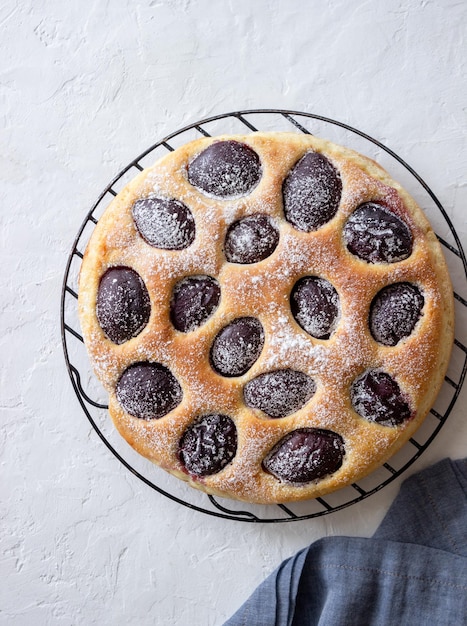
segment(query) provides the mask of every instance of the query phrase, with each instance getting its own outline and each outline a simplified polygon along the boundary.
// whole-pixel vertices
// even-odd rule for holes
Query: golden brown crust
[[[401,447],[420,425],[433,403],[445,376],[453,339],[453,306],[452,289],[442,251],[428,221],[413,199],[376,163],[352,151],[311,136],[288,133],[254,133],[247,136],[204,138],[181,147],[136,177],[112,202],[96,227],[85,254],[80,275],[79,308],[84,339],[95,371],[109,394],[109,412],[120,434],[141,454],[192,485],[207,492],[258,503],[284,502],[316,497],[357,481],[383,463]],[[322,152],[339,171],[344,185],[337,215],[317,231],[306,233],[294,229],[283,217],[281,184],[293,166],[309,150]],[[317,482],[299,485],[282,482],[261,468],[264,457],[284,434],[301,427],[325,428],[339,433],[344,438],[346,452],[341,469]],[[213,141],[234,138],[252,147],[260,157],[263,170],[260,182],[247,197],[222,201],[203,195],[187,182],[186,164]],[[96,302],[100,278],[110,266],[126,265],[138,271],[150,294],[152,308],[149,323],[138,336],[118,346],[105,336],[96,317]],[[412,231],[414,243],[410,258],[391,264],[370,264],[352,255],[343,243],[343,227],[350,214],[363,202],[380,200],[404,221]],[[179,438],[198,415],[224,412],[234,420],[238,434],[238,450],[233,460],[218,473],[195,481],[185,473],[177,457]],[[177,408],[161,419],[142,420],[125,413],[116,398],[115,387],[123,371],[133,363],[148,360],[168,366],[182,386],[184,398]],[[188,248],[178,251],[161,250],[148,245],[136,230],[131,213],[133,202],[154,192],[182,201],[190,208],[196,223],[196,239]],[[423,314],[412,334],[393,348],[376,344],[368,328],[369,305],[377,292],[387,284],[405,281],[421,285],[425,299]],[[260,373],[281,368],[299,369],[317,380],[317,392],[303,408],[287,417],[273,420],[243,404],[243,385]],[[393,428],[365,421],[352,408],[349,389],[353,380],[368,368],[381,368],[396,378],[416,409],[413,419]],[[234,318],[251,315],[260,319],[265,331],[265,344],[259,359],[245,375],[228,379],[215,373],[209,362],[210,345],[217,332]],[[329,341],[313,339],[298,326],[289,309],[290,292],[297,279],[310,274],[330,280],[340,295],[341,321]],[[169,305],[173,286],[185,276],[202,274],[216,277],[222,288],[221,304],[204,325],[189,334],[176,331],[169,320]],[[259,212],[271,215],[280,225],[280,240],[275,253],[263,261],[249,265],[226,263],[222,250],[227,227],[240,217]]]

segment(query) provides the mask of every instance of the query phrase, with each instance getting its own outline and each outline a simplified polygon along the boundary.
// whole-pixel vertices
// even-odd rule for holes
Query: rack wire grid
[[[257,109],[220,114],[189,125],[169,135],[149,148],[125,167],[104,190],[85,218],[78,232],[66,264],[61,297],[61,331],[66,364],[73,387],[83,410],[93,428],[104,444],[126,468],[152,489],[182,505],[206,514],[233,520],[259,523],[287,522],[314,518],[334,512],[359,502],[385,487],[407,470],[434,440],[453,408],[461,390],[467,369],[467,264],[460,240],[444,208],[429,187],[406,162],[377,140],[364,133],[341,122],[310,113],[272,109]],[[116,432],[108,416],[106,394],[93,374],[80,331],[77,309],[79,270],[86,245],[100,217],[112,199],[134,176],[166,153],[197,137],[258,131],[291,131],[317,135],[354,149],[377,161],[410,192],[424,210],[433,227],[444,250],[454,288],[456,323],[455,341],[448,371],[436,403],[420,428],[404,447],[387,463],[367,477],[341,490],[313,500],[285,505],[252,505],[207,495],[190,487],[183,482],[169,475],[136,453]]]

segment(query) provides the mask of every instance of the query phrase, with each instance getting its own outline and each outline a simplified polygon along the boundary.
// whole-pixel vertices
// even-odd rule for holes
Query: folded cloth
[[[411,625],[461,626],[467,623],[467,459],[456,461],[446,459],[407,479],[378,529],[372,538],[328,537],[319,540],[282,563],[278,569],[263,582],[241,608],[223,626],[400,626]]]

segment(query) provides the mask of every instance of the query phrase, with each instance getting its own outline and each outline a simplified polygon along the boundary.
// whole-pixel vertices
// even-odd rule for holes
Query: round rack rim
[[[78,249],[78,244],[88,223],[92,222],[95,226],[98,220],[92,215],[107,193],[116,194],[112,188],[132,167],[143,170],[138,162],[162,145],[168,150],[174,150],[168,142],[173,138],[194,129],[202,135],[211,136],[203,128],[204,124],[228,118],[235,118],[245,125],[251,133],[259,130],[243,116],[258,114],[282,116],[300,131],[307,134],[313,134],[296,120],[294,116],[311,119],[340,127],[365,139],[383,150],[402,165],[416,180],[428,194],[446,222],[457,247],[452,246],[438,237],[441,243],[461,259],[465,276],[467,279],[467,260],[458,235],[445,209],[425,181],[398,155],[379,141],[365,133],[342,122],[316,114],[284,109],[246,109],[214,115],[185,126],[171,133],[149,147],[122,169],[105,188],[87,214],[78,231],[66,264],[61,293],[60,321],[62,342],[66,366],[73,388],[83,410],[91,425],[103,443],[122,464],[128,470],[149,487],[179,504],[202,513],[225,519],[254,523],[276,523],[308,520],[341,510],[359,502],[379,491],[404,473],[421,455],[431,444],[444,424],[456,402],[464,382],[467,371],[467,347],[456,338],[454,342],[465,354],[463,366],[457,382],[447,379],[456,389],[443,415],[434,413],[439,421],[423,445],[411,439],[416,451],[405,464],[396,470],[387,463],[383,465],[390,471],[389,477],[372,489],[365,491],[356,485],[352,485],[358,493],[356,497],[336,506],[329,505],[322,497],[314,499],[323,505],[323,510],[309,514],[297,515],[283,504],[276,505],[285,513],[285,517],[261,518],[247,510],[231,510],[222,505],[211,495],[203,494],[217,510],[210,510],[182,499],[158,486],[138,471],[117,451],[97,425],[90,412],[88,405],[104,410],[108,407],[91,399],[82,388],[80,372],[70,361],[67,339],[68,334],[83,343],[83,337],[66,322],[65,300],[68,293],[77,301],[78,295],[68,284],[72,261],[76,255],[82,260],[83,255]],[[467,307],[467,301],[454,292],[455,297],[462,305]],[[241,503],[248,507],[249,503]]]

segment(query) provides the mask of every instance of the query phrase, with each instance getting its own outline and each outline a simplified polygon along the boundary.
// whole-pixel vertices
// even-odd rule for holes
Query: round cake
[[[109,412],[118,431],[135,450],[169,472],[208,493],[258,503],[281,503],[317,497],[357,481],[385,462],[411,437],[431,408],[445,376],[453,340],[453,296],[448,272],[438,240],[422,211],[406,191],[375,162],[351,150],[310,135],[260,132],[242,136],[206,137],[181,146],[143,171],[116,196],[95,227],[82,262],[79,289],[79,312],[85,343],[96,374],[109,394]]]

